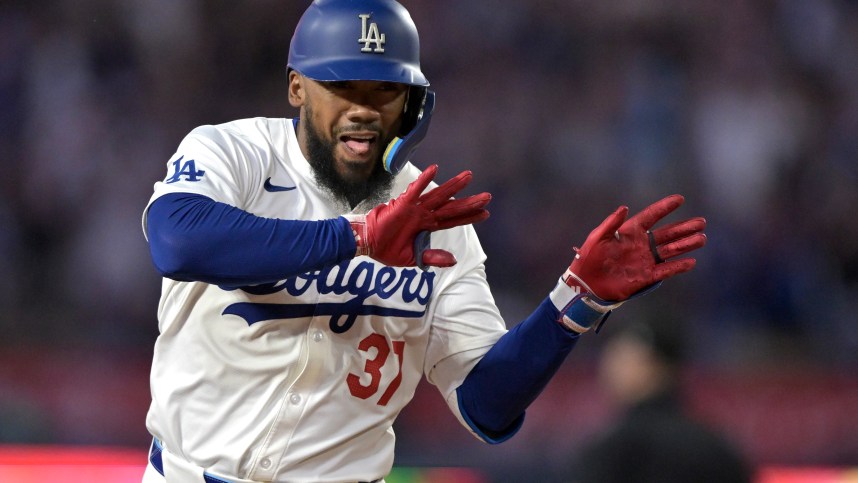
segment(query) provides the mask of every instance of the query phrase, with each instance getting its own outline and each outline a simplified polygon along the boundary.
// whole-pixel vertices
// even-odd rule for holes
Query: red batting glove
[[[588,331],[592,325],[601,323],[612,310],[634,295],[653,287],[663,280],[691,270],[697,262],[694,258],[673,259],[705,246],[706,236],[703,232],[707,221],[701,217],[688,219],[651,230],[655,224],[685,202],[681,195],[671,195],[655,203],[627,220],[628,207],[622,206],[609,216],[590,234],[580,249],[576,248],[576,256],[550,296],[555,305],[561,313],[561,322],[569,328],[578,332]]]
[[[485,220],[490,214],[485,208],[492,196],[487,192],[460,199],[451,199],[454,195],[467,186],[472,179],[472,172],[465,171],[441,185],[421,195],[436,175],[438,167],[434,165],[428,168],[398,197],[385,204],[378,205],[365,215],[347,215],[355,233],[357,244],[357,255],[365,255],[389,266],[425,266],[448,267],[456,264],[456,260],[452,253],[444,250],[428,248],[428,233]]]
[[[589,287],[592,293],[603,300],[622,301],[639,291],[660,281],[691,270],[697,262],[694,258],[670,259],[687,253],[705,245],[706,237],[702,232],[706,223],[704,217],[693,218],[650,231],[655,224],[684,203],[682,195],[671,195],[651,205],[627,220],[628,207],[622,206],[604,220],[588,237],[568,269]]]

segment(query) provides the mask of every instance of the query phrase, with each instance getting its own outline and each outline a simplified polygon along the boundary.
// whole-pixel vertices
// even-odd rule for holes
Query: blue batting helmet
[[[288,59],[288,67],[309,78],[319,81],[366,80],[394,82],[416,86],[429,86],[428,82],[420,69],[418,32],[410,14],[402,5],[392,0],[315,0],[301,17],[292,37]]]

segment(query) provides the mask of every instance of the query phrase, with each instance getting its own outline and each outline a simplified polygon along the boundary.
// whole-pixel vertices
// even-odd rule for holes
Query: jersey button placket
[[[305,341],[306,360],[304,368],[285,396],[285,404],[282,410],[283,416],[278,423],[278,430],[286,442],[280,457],[288,460],[276,464],[288,464],[289,443],[296,428],[299,424],[306,405],[310,403],[310,396],[314,388],[320,380],[325,362],[325,355],[329,349],[327,343],[329,339],[324,330],[328,322],[325,317],[314,316],[305,333]],[[273,478],[275,471],[274,456],[275,447],[271,446],[268,450],[269,456],[259,460],[253,479]]]
[[[284,397],[279,416],[275,426],[274,435],[262,449],[262,454],[249,478],[253,479],[269,481],[274,478],[278,465],[288,464],[289,445],[309,399],[302,394],[309,394],[310,384],[314,384],[318,379],[318,366],[319,350],[317,342],[325,341],[325,334],[314,326],[318,320],[314,318],[308,325],[304,336],[303,353],[299,358],[305,360],[304,366]],[[281,461],[284,457],[288,461]]]

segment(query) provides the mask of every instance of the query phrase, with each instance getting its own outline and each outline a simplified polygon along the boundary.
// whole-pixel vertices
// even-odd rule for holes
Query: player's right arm
[[[276,160],[266,148],[270,141],[264,134],[268,126],[258,124],[259,120],[244,120],[217,126],[199,126],[182,140],[175,155],[167,162],[166,178],[155,185],[155,191],[143,218],[143,229],[148,241],[153,264],[162,276],[181,281],[198,281],[226,286],[239,286],[274,282],[295,274],[315,270],[353,257],[356,249],[355,239],[347,221],[341,218],[315,221],[285,220],[258,216],[244,209],[249,203],[248,198],[261,189],[261,181]]]
[[[154,200],[148,210],[146,227],[153,264],[162,276],[181,281],[198,281],[225,286],[237,286],[276,282],[290,276],[321,269],[354,257],[356,250],[355,238],[348,221],[341,217],[335,219],[312,221],[288,220],[260,217],[225,203],[195,193],[169,193]]]
[[[448,266],[456,262],[450,253],[429,248],[426,233],[480,221],[488,216],[485,206],[491,197],[487,194],[452,199],[471,179],[470,173],[465,172],[436,188],[425,191],[437,172],[436,166],[426,170],[397,198],[373,208],[368,214],[350,219],[340,217],[324,220],[289,220],[261,217],[240,208],[248,179],[261,179],[258,155],[252,148],[246,153],[216,127],[208,126],[195,131],[183,141],[179,151],[188,153],[171,162],[173,174],[156,188],[156,195],[144,215],[144,225],[154,265],[163,276],[182,281],[198,281],[225,286],[241,286],[275,282],[292,276],[317,270],[360,255],[366,255],[388,265],[403,266],[418,265]]]

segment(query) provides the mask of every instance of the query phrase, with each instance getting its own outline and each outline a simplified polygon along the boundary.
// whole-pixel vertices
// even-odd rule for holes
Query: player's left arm
[[[590,234],[551,293],[529,317],[502,336],[469,373],[457,391],[460,413],[473,430],[488,442],[500,442],[511,436],[521,424],[525,410],[543,390],[582,334],[604,322],[611,312],[627,300],[649,292],[664,280],[693,269],[696,259],[681,257],[705,245],[705,219],[693,218],[650,230],[656,223],[679,207],[685,201],[680,195],[671,195],[651,205],[627,220],[628,207],[620,207]]]

